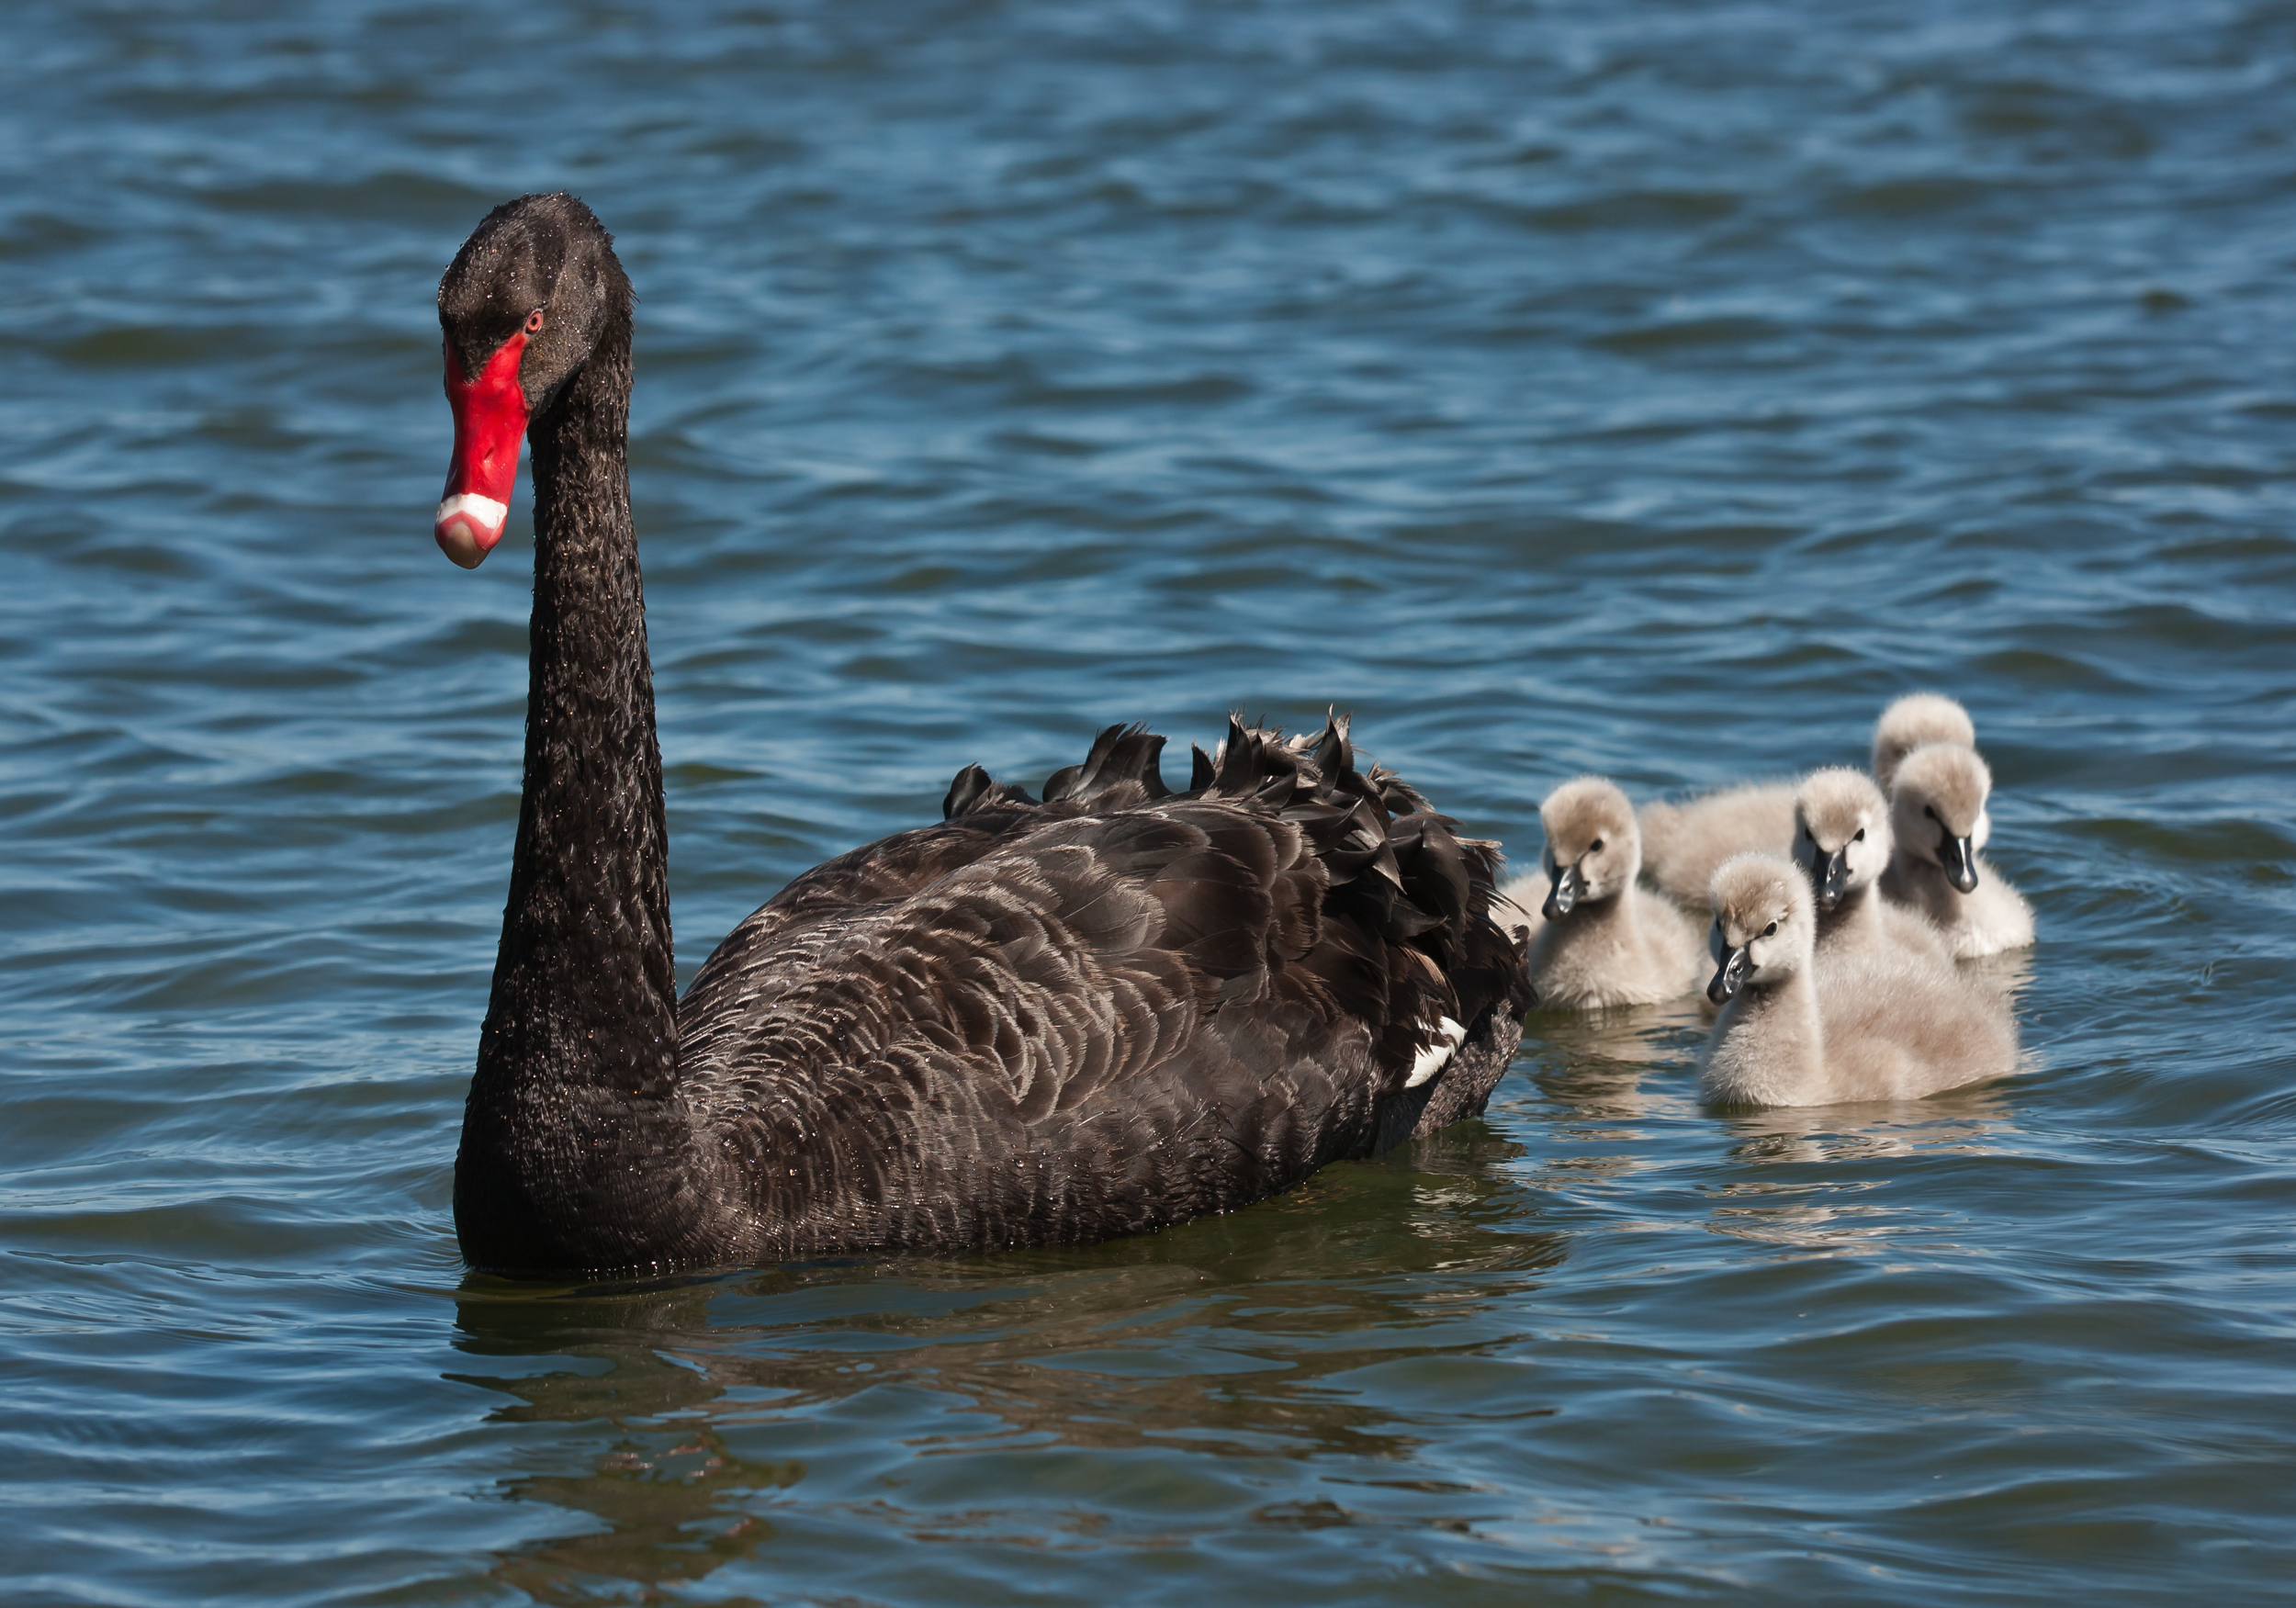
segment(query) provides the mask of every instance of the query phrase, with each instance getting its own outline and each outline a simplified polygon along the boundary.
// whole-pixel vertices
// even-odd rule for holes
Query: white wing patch
[[[1448,1063],[1466,1036],[1467,1029],[1452,1018],[1440,1017],[1437,1029],[1443,1040],[1418,1052],[1404,1088],[1414,1088],[1427,1082]]]

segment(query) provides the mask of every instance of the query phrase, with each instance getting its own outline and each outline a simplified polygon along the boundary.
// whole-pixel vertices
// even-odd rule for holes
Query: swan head
[[[1959,893],[1973,893],[1979,883],[1974,857],[1989,840],[1990,823],[1987,806],[1991,784],[1990,770],[1974,748],[1957,743],[1932,743],[1912,750],[1899,766],[1892,796],[1892,823],[1900,849],[1914,859],[1940,865]]]
[[[1547,920],[1558,920],[1581,904],[1612,899],[1633,885],[1640,865],[1639,833],[1633,809],[1624,792],[1604,778],[1584,776],[1564,782],[1550,793],[1539,809],[1545,835],[1541,865],[1550,880],[1550,891],[1542,909]]]
[[[1874,725],[1871,766],[1874,781],[1885,794],[1893,788],[1897,769],[1910,751],[1927,744],[1942,742],[1975,748],[1975,735],[1973,721],[1962,705],[1952,698],[1933,692],[1917,692],[1898,698],[1885,708]]]
[[[437,301],[444,339],[445,387],[454,420],[454,446],[445,491],[434,519],[434,537],[449,557],[463,568],[476,568],[501,539],[515,482],[520,444],[533,417],[547,411],[616,315],[626,320],[632,298],[628,280],[613,251],[612,238],[585,204],[568,194],[527,196],[490,212],[462,246],[440,283]]]
[[[1722,1005],[1745,987],[1771,984],[1807,966],[1815,949],[1815,905],[1809,883],[1793,861],[1772,853],[1748,852],[1730,857],[1716,870],[1708,894],[1714,915],[1708,943],[1717,969],[1706,990],[1710,1001]]]
[[[1889,804],[1869,776],[1851,769],[1835,767],[1810,772],[1796,788],[1792,857],[1808,877],[1818,911],[1833,910],[1846,896],[1873,885],[1888,864],[1893,848]]]

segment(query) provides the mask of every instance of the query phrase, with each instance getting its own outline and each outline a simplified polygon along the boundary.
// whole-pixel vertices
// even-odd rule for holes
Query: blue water
[[[805,4],[765,6],[44,6],[0,17],[0,1482],[9,1603],[1271,1603],[2268,1602],[2296,1575],[2296,11],[2255,4]],[[567,186],[616,230],[641,302],[633,469],[661,707],[681,967],[792,874],[850,845],[929,818],[962,763],[1035,783],[1114,719],[1209,742],[1231,706],[1294,725],[1352,709],[1361,744],[1527,861],[1546,788],[1593,768],[1642,794],[1858,758],[1884,701],[1922,685],[1964,698],[1997,774],[1995,860],[2035,904],[2043,942],[2013,965],[2032,1076],[1924,1103],[1717,1119],[1694,1104],[1695,1011],[1537,1018],[1486,1119],[1228,1218],[1085,1251],[771,1268],[644,1288],[531,1289],[464,1276],[448,1214],[451,1162],[508,872],[524,691],[527,516],[481,572],[446,566],[427,530],[449,442],[431,295],[454,247],[499,199]]]

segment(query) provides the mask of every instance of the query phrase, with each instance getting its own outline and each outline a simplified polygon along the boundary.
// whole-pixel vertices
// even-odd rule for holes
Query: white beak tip
[[[501,538],[509,511],[505,503],[469,492],[448,497],[440,503],[434,520],[434,536],[440,547],[451,560],[463,568],[476,568]]]

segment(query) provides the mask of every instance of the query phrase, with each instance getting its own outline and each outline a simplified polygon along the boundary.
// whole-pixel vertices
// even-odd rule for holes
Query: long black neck
[[[456,1169],[456,1220],[467,1261],[492,1270],[621,1269],[694,1257],[705,1206],[691,1114],[680,1093],[675,984],[667,884],[666,826],[641,579],[626,478],[631,326],[626,307],[613,310],[595,351],[530,430],[536,545],[523,789],[507,907]]]

